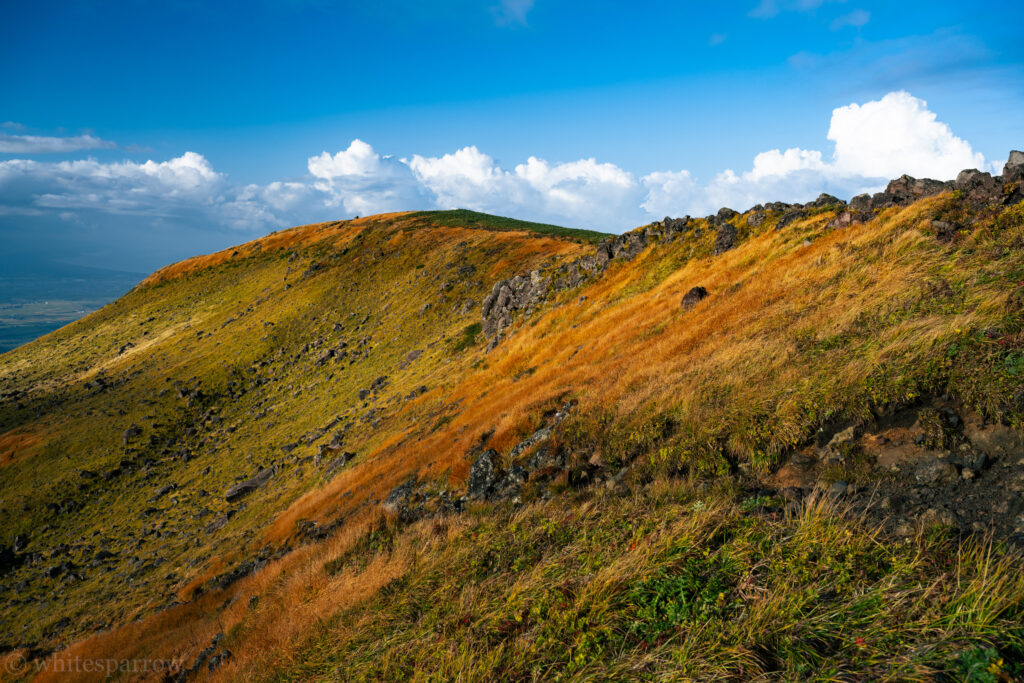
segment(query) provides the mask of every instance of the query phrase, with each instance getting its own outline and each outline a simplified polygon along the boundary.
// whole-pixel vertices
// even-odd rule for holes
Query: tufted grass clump
[[[682,480],[656,479],[628,498],[594,492],[567,506],[563,500],[533,503],[521,509],[500,505],[473,519],[449,519],[448,543],[417,555],[397,584],[338,614],[290,656],[291,664],[264,672],[265,680],[326,680],[341,673],[350,680],[590,680],[624,679],[825,680],[837,678],[919,680],[977,672],[1014,672],[1024,663],[1024,577],[1017,571],[1020,555],[984,543],[960,546],[944,537],[924,534],[905,544],[884,544],[877,530],[829,499],[812,499],[793,515],[702,492]],[[393,551],[416,547],[429,532],[425,523],[398,534]]]

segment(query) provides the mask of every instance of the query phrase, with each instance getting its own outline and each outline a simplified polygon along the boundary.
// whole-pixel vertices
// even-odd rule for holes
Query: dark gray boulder
[[[265,484],[273,475],[275,471],[271,468],[261,470],[253,477],[229,487],[225,493],[225,499],[229,502],[234,502],[251,493]]]
[[[703,299],[707,298],[708,294],[707,290],[701,286],[697,286],[690,289],[684,296],[681,301],[681,307],[684,311],[690,309]]]
[[[735,245],[737,234],[737,230],[735,226],[729,223],[721,223],[716,230],[716,235],[714,247],[714,254],[718,255],[732,249]]]
[[[893,205],[907,205],[925,197],[933,196],[952,188],[952,183],[929,179],[917,179],[905,174],[889,182],[884,194],[890,197]]]
[[[781,230],[796,221],[804,218],[807,216],[807,212],[801,209],[797,209],[786,212],[780,219],[776,227],[777,230]]]
[[[839,229],[849,227],[853,225],[863,223],[869,221],[873,216],[871,212],[855,211],[843,211],[838,214],[835,219],[829,222],[826,227],[833,229]]]
[[[960,172],[953,184],[954,188],[962,193],[965,199],[973,204],[979,205],[998,204],[1003,202],[1003,185],[1000,179],[994,178],[991,174],[974,169],[967,169]]]
[[[850,200],[849,205],[849,209],[852,211],[865,212],[872,210],[872,198],[870,194],[865,193],[857,195]]]
[[[960,479],[960,474],[956,466],[950,463],[935,459],[936,460],[930,460],[918,466],[915,472],[915,478],[919,483],[931,485],[945,485],[953,483]]]
[[[1010,171],[1016,168],[1024,168],[1024,152],[1016,150],[1011,150],[1009,154],[1008,160],[1004,166],[1003,173],[1004,176]]]
[[[845,206],[846,202],[836,197],[826,193],[821,193],[814,201],[805,206],[808,206],[817,208],[821,208],[833,206]]]

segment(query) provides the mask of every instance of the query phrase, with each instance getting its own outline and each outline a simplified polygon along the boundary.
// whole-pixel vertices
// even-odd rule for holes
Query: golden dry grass
[[[382,496],[411,473],[428,479],[446,471],[454,485],[466,478],[469,466],[465,453],[484,430],[495,430],[489,444],[501,451],[523,436],[540,406],[552,406],[569,395],[580,398],[580,412],[609,409],[623,418],[652,403],[674,406],[694,422],[720,423],[721,407],[707,400],[709,386],[730,392],[737,411],[757,412],[764,401],[759,384],[799,386],[806,369],[789,362],[795,354],[794,331],[810,329],[819,340],[848,330],[863,315],[916,292],[948,255],[917,228],[941,197],[900,210],[891,210],[875,221],[843,231],[824,231],[828,214],[805,220],[790,231],[761,233],[721,257],[692,260],[650,289],[622,299],[621,294],[643,278],[655,255],[650,251],[630,263],[617,265],[596,282],[570,295],[587,297],[585,301],[551,308],[520,329],[487,357],[487,366],[469,375],[443,402],[461,406],[457,414],[440,429],[394,438],[368,457],[366,465],[342,473],[321,489],[305,494],[268,529],[267,540],[287,539],[299,518],[325,521]],[[978,294],[979,302],[972,312],[956,317],[936,316],[918,318],[884,330],[871,354],[836,365],[831,380],[837,386],[857,385],[889,358],[929,347],[931,342],[991,316],[1008,294],[996,284]],[[678,309],[683,293],[698,285],[706,287],[712,295],[687,313]],[[778,432],[779,448],[790,444],[799,434]],[[749,456],[741,442],[731,443],[737,454]],[[809,246],[802,243],[806,232],[817,237]],[[345,490],[359,493],[342,499]],[[901,257],[913,249],[914,259]]]
[[[45,432],[41,426],[35,425],[30,427],[19,428],[0,435],[0,466],[5,466],[30,455],[42,446]]]

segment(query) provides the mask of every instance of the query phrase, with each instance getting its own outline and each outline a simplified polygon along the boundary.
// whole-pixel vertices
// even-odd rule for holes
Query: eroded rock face
[[[497,465],[498,452],[492,449],[488,449],[478,457],[471,466],[467,483],[468,494],[470,498],[479,499],[484,499],[489,497],[503,476]]]
[[[548,279],[542,276],[539,270],[534,270],[526,277],[518,275],[510,279],[496,282],[491,293],[484,300],[482,306],[483,332],[489,338],[493,339],[512,323],[512,312],[519,310],[529,310],[546,297],[548,286]]]
[[[689,216],[685,216],[681,218],[673,218],[666,216],[662,222],[662,228],[666,237],[673,237],[679,234],[684,230],[691,220]]]
[[[747,213],[747,226],[758,227],[766,221],[770,213],[782,214],[775,228],[781,229],[809,215],[808,210],[848,206],[827,225],[831,228],[843,228],[872,220],[875,210],[911,204],[921,199],[954,189],[959,190],[975,205],[1008,205],[1024,200],[1024,152],[1013,150],[1000,177],[972,169],[963,171],[954,182],[903,175],[889,182],[885,191],[873,195],[861,194],[852,198],[848,205],[837,197],[823,193],[807,204],[772,202],[752,207]],[[614,260],[632,260],[654,242],[674,239],[684,232],[691,222],[691,217],[673,218],[666,216],[664,220],[608,239],[597,246],[594,252],[545,275],[538,271],[497,282],[483,302],[482,311],[483,332],[489,339],[488,351],[498,343],[501,333],[511,325],[514,312],[521,310],[528,314],[547,297],[549,291],[559,291],[580,286],[589,276],[602,273]],[[740,214],[726,206],[705,218],[715,232],[714,255],[720,255],[736,246],[737,228],[728,222]],[[949,230],[936,229],[940,239],[945,239]]]

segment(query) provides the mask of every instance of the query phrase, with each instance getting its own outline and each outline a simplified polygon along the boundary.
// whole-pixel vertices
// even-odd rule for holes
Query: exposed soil
[[[822,432],[816,445],[799,451],[762,483],[794,502],[818,489],[849,500],[856,509],[866,511],[896,536],[909,536],[936,526],[947,526],[962,535],[982,535],[1024,546],[1024,436],[1003,424],[986,424],[976,415],[964,412],[955,402],[939,397],[916,407],[904,409],[863,429],[849,424]]]

